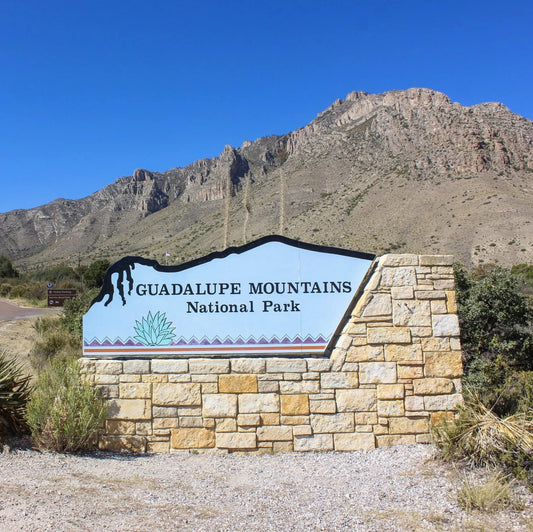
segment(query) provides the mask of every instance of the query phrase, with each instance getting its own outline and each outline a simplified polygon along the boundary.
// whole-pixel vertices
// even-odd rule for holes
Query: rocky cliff
[[[388,251],[452,253],[466,263],[497,262],[508,264],[533,260],[533,238],[532,221],[533,123],[495,102],[466,107],[450,101],[446,95],[423,88],[379,94],[353,93],[334,103],[307,126],[286,135],[261,138],[237,148],[227,146],[218,158],[199,160],[186,167],[158,173],[140,169],[88,197],[78,200],[56,200],[39,208],[0,213],[0,253],[16,259],[21,266],[77,259],[80,254],[89,259],[104,255],[112,259],[131,253],[158,258],[170,250],[174,261],[182,261],[222,247],[225,240],[234,245],[273,232],[318,243],[348,247],[376,253]]]

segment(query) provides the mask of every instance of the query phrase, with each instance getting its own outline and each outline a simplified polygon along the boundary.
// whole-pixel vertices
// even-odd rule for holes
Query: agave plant
[[[134,328],[137,334],[134,339],[146,345],[154,346],[165,345],[169,345],[175,336],[173,332],[176,327],[172,327],[172,322],[168,321],[165,313],[157,312],[153,315],[150,310],[148,315],[142,318],[140,322],[136,320],[136,325]]]
[[[14,360],[8,357],[4,351],[0,355],[0,439],[9,434],[15,434],[22,431],[26,426],[24,417],[26,409],[26,404],[29,398],[31,391],[30,380],[30,376],[25,376],[21,365]]]

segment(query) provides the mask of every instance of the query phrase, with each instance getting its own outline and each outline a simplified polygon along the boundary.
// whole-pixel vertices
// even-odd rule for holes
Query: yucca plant
[[[30,377],[24,374],[22,366],[3,351],[0,355],[0,440],[9,435],[14,435],[23,432],[26,428],[25,418],[26,406],[31,390]]]
[[[171,344],[172,340],[175,336],[174,331],[176,327],[172,327],[172,322],[168,321],[165,313],[157,312],[153,315],[150,310],[148,315],[140,321],[136,321],[136,325],[134,329],[137,334],[134,339],[145,345],[155,346],[160,345],[167,345]]]

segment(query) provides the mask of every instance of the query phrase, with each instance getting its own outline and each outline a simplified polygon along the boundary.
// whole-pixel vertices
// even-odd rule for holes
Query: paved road
[[[40,316],[56,312],[56,309],[36,308],[23,308],[4,300],[0,300],[0,322],[17,320]]]

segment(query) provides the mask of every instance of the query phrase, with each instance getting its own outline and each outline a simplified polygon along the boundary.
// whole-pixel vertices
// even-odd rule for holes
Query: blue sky
[[[0,0],[0,168],[1,176],[0,212],[40,205],[59,197],[74,199],[85,197],[138,167],[158,171],[188,164],[199,158],[218,156],[226,144],[240,146],[244,140],[289,132],[310,122],[319,112],[351,91],[381,92],[412,87],[427,87],[444,92],[453,100],[465,105],[499,100],[516,113],[533,119],[532,76],[532,3],[528,1],[364,1],[255,1],[105,0]]]

